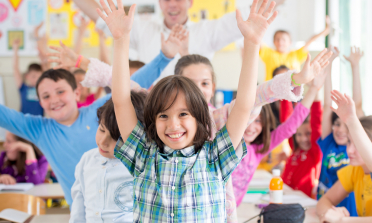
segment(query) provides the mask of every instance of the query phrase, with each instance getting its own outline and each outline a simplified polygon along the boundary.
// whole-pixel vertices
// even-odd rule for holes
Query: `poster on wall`
[[[0,56],[10,56],[13,54],[12,49],[13,42],[18,39],[21,43],[19,55],[24,56],[36,56],[38,52],[37,51],[36,39],[34,35],[34,31],[35,27],[43,21],[45,21],[47,10],[46,11],[47,0],[0,0]]]

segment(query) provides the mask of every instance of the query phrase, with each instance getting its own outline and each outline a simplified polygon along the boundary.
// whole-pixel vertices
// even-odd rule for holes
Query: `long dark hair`
[[[12,161],[8,159],[4,162],[2,169],[4,169],[9,166],[16,166],[18,173],[18,175],[25,175],[25,169],[26,153],[21,151],[17,159],[13,161]],[[14,137],[16,141],[18,141],[31,145],[34,150],[36,158],[37,159],[39,159],[43,155],[39,149],[32,143],[24,139],[13,134],[12,134]]]

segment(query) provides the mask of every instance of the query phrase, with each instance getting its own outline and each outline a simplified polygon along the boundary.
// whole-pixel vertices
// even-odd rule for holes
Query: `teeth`
[[[51,110],[56,110],[61,108],[63,106],[59,106],[59,107],[54,108]]]
[[[169,137],[175,139],[179,138],[184,134],[182,133],[178,133],[180,134],[175,134],[169,135]]]
[[[178,12],[171,12],[168,14],[173,15],[178,15]]]

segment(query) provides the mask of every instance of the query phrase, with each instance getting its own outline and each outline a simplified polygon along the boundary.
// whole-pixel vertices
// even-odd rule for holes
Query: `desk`
[[[30,223],[52,223],[50,222],[57,223],[68,223],[70,218],[70,215],[68,214],[54,214],[52,215],[42,215],[34,216]]]
[[[238,208],[237,207],[238,221],[239,223],[243,222],[259,214],[261,210],[260,209],[256,207],[254,203],[246,203],[242,202]],[[316,214],[316,210],[315,207],[305,207],[307,208],[306,215],[304,222],[305,223],[319,223],[319,220]],[[272,175],[268,172],[264,170],[256,170],[252,179],[252,181],[257,180],[267,179],[271,179]],[[283,189],[283,193],[288,195],[291,194],[300,196],[304,197],[308,197],[301,191],[296,191],[286,185],[284,185]],[[248,223],[253,223],[257,222],[257,218],[256,218]],[[266,203],[263,201],[259,203]]]
[[[45,183],[43,184],[41,184],[37,185],[30,189],[31,190],[20,192],[22,191],[0,191],[0,193],[23,193],[31,195],[45,199],[50,199],[48,198],[55,199],[60,199],[64,198],[64,194],[60,184],[56,183],[51,184]]]

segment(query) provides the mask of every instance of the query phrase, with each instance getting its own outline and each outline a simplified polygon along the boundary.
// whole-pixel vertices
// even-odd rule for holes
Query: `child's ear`
[[[193,4],[193,0],[189,0],[190,3],[189,8],[191,8]]]
[[[79,89],[80,88],[76,88],[74,91],[75,96],[75,100],[78,102],[80,99],[81,93]]]

